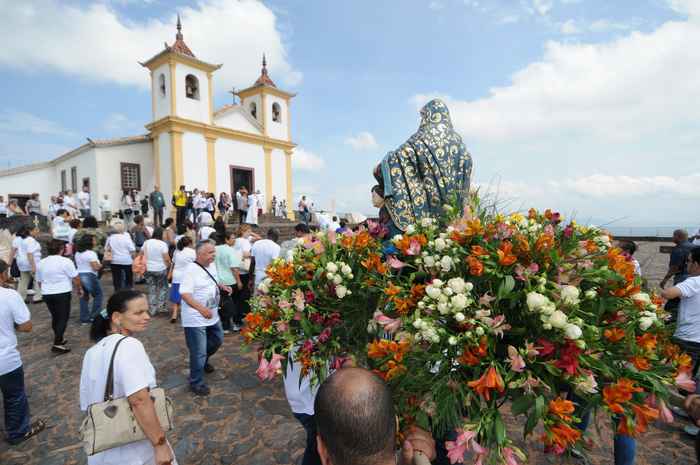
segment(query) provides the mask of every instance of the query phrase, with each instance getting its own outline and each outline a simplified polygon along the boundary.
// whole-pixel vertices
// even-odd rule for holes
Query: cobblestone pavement
[[[241,349],[242,338],[237,335],[226,336],[223,347],[211,361],[217,371],[208,376],[212,394],[200,399],[189,394],[187,383],[188,366],[187,351],[181,326],[169,324],[169,317],[157,316],[148,331],[140,337],[155,367],[159,385],[165,387],[175,406],[176,428],[169,436],[180,465],[208,465],[231,464],[259,465],[276,464],[299,464],[304,444],[304,432],[289,410],[280,382],[261,384],[255,375],[255,356]],[[68,354],[55,357],[50,351],[52,336],[48,311],[44,304],[31,305],[34,327],[34,332],[18,337],[25,368],[25,378],[32,416],[48,416],[51,428],[21,445],[12,447],[0,442],[0,465],[70,465],[87,463],[76,433],[83,416],[78,407],[78,386],[83,355],[90,346],[87,327],[79,326],[77,299],[74,299],[73,311],[66,337],[74,350]],[[694,464],[691,439],[680,429],[686,423],[678,422],[673,425],[656,425],[639,441],[637,465]],[[612,465],[611,432],[601,420],[601,435],[591,425],[590,432],[594,448],[590,458],[590,464]],[[526,446],[530,464],[582,463],[584,462],[545,456],[535,443]],[[508,418],[512,438],[521,438],[521,419]],[[112,294],[108,278],[103,283],[107,296]]]

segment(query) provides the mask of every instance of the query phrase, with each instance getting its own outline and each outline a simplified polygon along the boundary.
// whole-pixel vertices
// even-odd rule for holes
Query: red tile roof
[[[271,79],[268,74],[267,67],[265,55],[263,55],[262,69],[260,77],[257,79],[253,87],[264,86],[276,87],[275,83]]]
[[[194,58],[195,56],[193,53],[185,43],[183,38],[183,34],[181,32],[182,27],[181,24],[179,14],[178,15],[177,28],[176,39],[172,46],[168,48],[172,49],[171,50],[181,54],[189,56]]]

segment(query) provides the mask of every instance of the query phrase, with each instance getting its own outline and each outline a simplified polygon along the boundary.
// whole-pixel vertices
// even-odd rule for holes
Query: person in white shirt
[[[276,229],[270,228],[267,233],[267,238],[256,241],[251,250],[252,262],[251,266],[254,271],[255,281],[255,290],[266,276],[266,269],[271,262],[279,257],[281,248],[277,243],[279,239],[279,234]]]
[[[77,199],[78,205],[80,212],[82,218],[84,218],[91,215],[91,200],[88,186],[83,186],[82,191],[77,195]]]
[[[149,309],[151,316],[161,312],[167,313],[168,279],[167,278],[168,270],[171,264],[168,245],[163,240],[163,227],[156,227],[153,232],[151,238],[146,241],[141,249],[141,253],[146,257],[146,272],[144,277],[146,281]]]
[[[78,203],[73,192],[69,190],[65,192],[63,199],[63,206],[69,213],[72,219],[73,218],[77,217],[79,212],[78,207]]]
[[[263,214],[265,207],[265,199],[264,194],[262,194],[260,190],[256,190],[256,207],[258,211],[258,217],[259,217]]]
[[[87,325],[91,323],[102,307],[103,296],[103,292],[98,274],[102,267],[101,263],[96,252],[93,250],[96,244],[95,236],[88,234],[81,236],[76,245],[75,261],[81,284],[83,290],[83,294],[80,299],[80,320],[82,325]],[[89,301],[91,296],[93,297],[92,306],[92,311],[88,309]]]
[[[224,232],[224,234],[215,234],[217,242],[215,262],[220,283],[231,287],[234,293],[228,294],[222,291],[220,310],[220,315],[224,334],[228,334],[232,331],[240,331],[240,326],[237,322],[243,319],[237,313],[235,294],[241,291],[243,286],[240,276],[239,268],[241,263],[242,255],[239,250],[233,247],[236,238],[234,232],[229,230]]]
[[[109,198],[109,195],[105,194],[99,204],[100,212],[102,221],[106,223],[110,222],[112,211],[112,207],[111,202]]]
[[[682,350],[689,354],[693,360],[693,377],[697,377],[700,360],[700,247],[694,247],[690,252],[688,259],[688,278],[672,287],[662,290],[661,295],[667,299],[680,298],[680,303],[676,328],[673,338],[674,342],[680,346]],[[696,394],[700,393],[700,382],[696,382]]]
[[[205,225],[209,225],[213,224],[214,221],[212,215],[207,211],[201,211],[197,216],[196,221],[199,226]]]
[[[94,320],[89,336],[97,343],[85,353],[82,365],[80,384],[80,410],[87,411],[92,404],[103,402],[110,364],[113,356],[113,398],[126,398],[132,410],[134,418],[145,434],[145,439],[103,451],[88,457],[88,465],[133,465],[137,464],[176,465],[175,456],[167,440],[165,430],[160,424],[149,390],[157,387],[155,370],[142,344],[135,336],[147,329],[150,318],[146,297],[141,292],[129,289],[119,291],[110,297],[106,307]]]
[[[236,232],[237,237],[234,244],[234,248],[239,252],[242,258],[238,273],[242,283],[242,290],[234,294],[237,311],[233,323],[240,326],[242,325],[242,318],[247,315],[250,309],[249,301],[253,284],[251,277],[251,259],[252,241],[261,239],[253,232],[250,225],[244,224],[239,226]]]
[[[20,272],[20,279],[17,290],[26,302],[28,289],[31,279],[35,280],[33,301],[38,304],[42,299],[41,289],[36,283],[36,275],[38,263],[41,259],[41,246],[36,238],[40,232],[38,228],[26,226],[21,228],[17,235],[22,238],[16,258],[17,262],[17,266]]]
[[[17,348],[17,341],[16,332],[31,332],[32,326],[29,310],[18,293],[7,286],[9,265],[0,259],[0,389],[3,397],[5,428],[6,439],[10,444],[15,445],[25,441],[43,430],[46,426],[46,419],[41,419],[31,422],[29,404],[25,390],[23,366],[19,350]]]
[[[247,215],[248,203],[247,195],[247,190],[244,186],[239,188],[235,195],[236,199],[236,207],[238,211],[239,217],[239,224],[244,224]]]
[[[7,208],[7,204],[5,201],[4,197],[0,194],[0,218],[3,218],[7,217],[7,212],[8,214]]]
[[[194,214],[195,222],[200,212],[203,210],[202,204],[202,201],[205,200],[202,195],[198,189],[194,189],[193,193],[192,202],[192,207],[194,210]]]
[[[133,274],[132,267],[133,261],[136,251],[136,247],[129,233],[125,231],[125,225],[123,221],[119,220],[114,220],[111,225],[115,233],[109,236],[106,242],[105,249],[108,253],[111,252],[112,256],[110,268],[115,291],[125,288],[129,288],[133,287]]]
[[[252,225],[258,225],[258,217],[257,198],[256,194],[250,193],[247,198],[248,200],[248,207],[246,216],[245,223]]]
[[[194,248],[194,243],[190,237],[182,235],[177,241],[177,245],[173,257],[172,265],[170,274],[172,282],[169,299],[172,304],[171,311],[171,323],[176,323],[182,298],[179,289],[187,266],[195,261],[196,255]]]
[[[70,218],[70,214],[67,209],[62,208],[56,211],[56,215],[52,221],[51,233],[53,238],[61,240],[65,242],[70,242],[71,236]]]
[[[211,226],[213,222],[211,219],[211,215],[209,215],[205,212],[200,215],[207,214],[208,218],[209,219],[205,218],[203,222],[200,224],[200,228],[198,232],[198,237],[199,241],[208,240],[212,234],[217,231]]]
[[[231,293],[231,288],[218,282],[216,267],[214,263],[215,257],[215,245],[210,241],[203,241],[197,244],[196,251],[197,256],[195,262],[188,265],[185,271],[179,290],[182,297],[182,323],[189,352],[190,370],[189,382],[190,388],[195,395],[207,395],[211,392],[204,380],[203,372],[211,373],[215,370],[209,363],[209,359],[219,348],[223,341],[223,331],[218,312],[221,290]]]
[[[339,229],[340,229],[341,226],[338,220],[338,217],[333,215],[332,220],[329,226],[329,230],[335,232]]]
[[[59,240],[53,239],[48,246],[48,256],[39,262],[36,273],[36,281],[40,284],[43,296],[52,318],[52,327],[54,334],[54,341],[51,351],[60,354],[65,354],[71,350],[67,345],[64,335],[70,316],[72,289],[75,288],[77,294],[82,298],[82,289],[77,269],[71,260],[62,256],[65,243]]]

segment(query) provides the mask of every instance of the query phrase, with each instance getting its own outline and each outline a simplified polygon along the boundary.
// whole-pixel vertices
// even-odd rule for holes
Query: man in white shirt
[[[209,363],[209,359],[219,348],[223,341],[223,331],[218,312],[221,290],[231,293],[231,287],[219,284],[215,263],[215,247],[212,241],[202,241],[197,244],[196,251],[197,257],[194,263],[189,264],[186,269],[179,290],[182,297],[182,306],[181,319],[189,352],[190,370],[189,382],[191,391],[196,395],[208,395],[211,391],[204,381],[204,372],[210,373],[215,370]]]
[[[90,199],[89,186],[83,186],[82,190],[77,196],[78,205],[80,210],[81,217],[84,218],[91,215]]]
[[[23,442],[44,429],[46,425],[45,420],[40,420],[30,423],[29,403],[25,392],[23,367],[20,354],[17,348],[17,342],[16,331],[23,332],[29,332],[33,329],[29,310],[18,293],[6,287],[8,279],[8,265],[0,259],[0,388],[4,401],[5,432],[9,443],[15,445]]]
[[[267,238],[256,241],[251,249],[252,263],[252,267],[255,276],[254,289],[257,289],[259,285],[266,276],[266,270],[269,264],[275,259],[279,257],[281,247],[276,243],[279,239],[279,234],[276,229],[270,228],[267,233]]]
[[[106,193],[101,201],[100,199],[99,209],[100,207],[101,217],[102,221],[108,224],[111,219],[112,206],[108,196]]]
[[[248,205],[247,194],[247,189],[243,185],[236,193],[236,207],[238,211],[239,215],[239,224],[243,224],[246,218],[247,214]]]
[[[78,205],[74,193],[69,190],[64,193],[63,199],[63,206],[69,213],[71,217],[77,217],[78,211]]]

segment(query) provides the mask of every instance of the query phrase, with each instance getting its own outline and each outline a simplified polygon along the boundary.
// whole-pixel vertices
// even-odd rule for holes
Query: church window
[[[160,74],[159,77],[159,82],[158,84],[161,97],[165,97],[166,93],[166,89],[165,76],[164,74]]]
[[[121,190],[130,190],[132,189],[141,190],[140,165],[131,163],[121,163]]]
[[[279,104],[275,102],[272,106],[272,120],[275,122],[281,122],[281,108]]]
[[[188,74],[185,79],[186,91],[186,97],[191,99],[200,100],[199,92],[199,88],[198,79],[194,75]]]
[[[250,105],[250,113],[253,118],[257,119],[257,106],[255,102],[251,102]]]
[[[78,179],[77,174],[77,167],[72,167],[71,170],[71,189],[73,192],[77,192]]]
[[[66,170],[61,170],[61,175],[60,173],[61,181],[61,192],[65,192],[67,189],[67,177]]]

